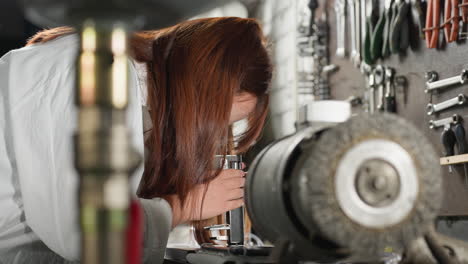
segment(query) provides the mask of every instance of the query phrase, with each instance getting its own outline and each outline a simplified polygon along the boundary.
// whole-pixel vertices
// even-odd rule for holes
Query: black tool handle
[[[441,141],[444,147],[445,152],[444,155],[445,156],[453,156],[454,154],[454,147],[456,143],[456,137],[454,132],[450,129],[444,129],[444,130],[441,135]]]
[[[370,49],[370,55],[372,59],[372,60],[376,60],[380,58],[382,55],[384,36],[384,30],[386,23],[386,15],[384,12],[380,17],[372,33],[372,38],[370,44],[371,44]]]
[[[382,46],[382,51],[381,53],[382,57],[388,57],[390,54],[389,39],[391,23],[393,19],[392,18],[393,11],[392,10],[392,5],[391,7],[386,10],[385,9],[385,14],[382,15],[385,16],[385,17],[383,29]]]
[[[395,96],[386,96],[385,99],[385,110],[386,112],[395,113],[397,112],[396,107],[396,101]]]
[[[405,18],[402,25],[401,29],[400,40],[400,51],[404,51],[408,49],[410,41],[409,23],[408,18]],[[410,12],[407,12],[406,16],[408,16],[408,13]],[[409,11],[409,8],[408,9]]]
[[[458,123],[459,124],[456,124],[453,130],[456,138],[456,142],[458,153],[459,154],[465,154],[467,151],[467,144],[465,136],[465,130],[462,124]]]
[[[408,19],[409,5],[405,0],[400,3],[394,3],[394,12],[393,19],[391,24],[389,42],[390,49],[391,53],[399,53],[403,49],[408,47],[409,39],[408,41],[409,36],[407,19]]]
[[[364,51],[363,58],[365,63],[369,65],[372,65],[374,62],[374,60],[371,53],[372,37],[373,27],[372,23],[372,19],[370,17],[366,19],[366,28],[365,32],[366,32],[365,36],[364,45]]]

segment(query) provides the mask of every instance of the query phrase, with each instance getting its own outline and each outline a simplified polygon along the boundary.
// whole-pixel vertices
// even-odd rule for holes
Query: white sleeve
[[[37,58],[38,51],[32,50],[30,55],[27,49],[12,61],[10,72],[13,82],[9,88],[12,93],[11,105],[7,106],[11,109],[13,143],[26,223],[39,238],[53,251],[68,260],[78,260],[80,256],[80,245],[78,195],[79,177],[74,167],[73,136],[77,127],[77,110],[74,104],[75,71],[74,63],[65,63],[73,54],[60,46],[56,47],[51,41],[50,50],[43,50],[39,52],[45,56],[41,58]],[[134,78],[130,75],[130,102],[127,121],[131,127],[130,132],[132,139],[132,143],[136,145],[138,152],[143,153],[143,142],[141,112],[141,108]],[[54,67],[42,70],[40,65],[54,58],[60,58],[60,62],[55,62]],[[142,166],[131,179],[136,183],[141,178]],[[51,59],[50,54],[55,54]]]

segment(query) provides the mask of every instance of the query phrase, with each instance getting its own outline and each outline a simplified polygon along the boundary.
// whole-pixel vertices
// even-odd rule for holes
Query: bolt
[[[385,187],[387,183],[387,181],[385,177],[376,177],[373,181],[373,188],[376,190],[383,190]]]
[[[425,73],[425,77],[428,83],[429,82],[433,82],[437,80],[438,78],[438,74],[434,71],[430,71]]]

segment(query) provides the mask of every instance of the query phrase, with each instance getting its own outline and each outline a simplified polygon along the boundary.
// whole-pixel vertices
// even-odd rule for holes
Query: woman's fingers
[[[227,170],[223,170],[220,174],[219,177],[224,179],[238,177],[243,177],[247,174],[245,172],[241,170],[231,169],[225,169]]]
[[[230,178],[225,180],[223,185],[229,190],[234,189],[236,189],[244,187],[245,183],[245,177],[237,177],[233,178]]]
[[[242,199],[236,199],[238,200],[233,200],[229,201],[226,203],[227,207],[227,211],[230,210],[232,210],[240,207],[244,205],[244,200]]]
[[[227,196],[227,200],[234,200],[243,198],[244,194],[244,190],[239,188],[238,189],[234,189],[230,190]]]

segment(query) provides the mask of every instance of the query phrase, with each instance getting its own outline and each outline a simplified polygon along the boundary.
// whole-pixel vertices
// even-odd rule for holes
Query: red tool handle
[[[140,205],[137,200],[132,200],[130,205],[129,212],[129,223],[127,229],[127,244],[126,253],[127,259],[126,264],[140,264],[142,260],[143,228],[143,214],[142,209]]]
[[[438,42],[440,22],[440,0],[432,0],[432,10],[431,14],[432,18],[432,26],[434,29],[432,33],[430,45],[430,48],[437,48]]]
[[[451,42],[454,42],[458,40],[459,23],[460,19],[459,1],[457,0],[452,0],[452,25],[451,38]]]
[[[451,42],[451,34],[452,20],[451,22],[452,16],[452,0],[447,0],[445,1],[444,20],[445,18],[444,27],[444,32],[445,38],[447,42]]]
[[[426,23],[425,36],[426,44],[427,48],[431,48],[432,31],[433,23],[432,15],[433,13],[432,11],[433,7],[433,3],[431,3],[435,0],[428,0],[427,4],[426,19]]]

